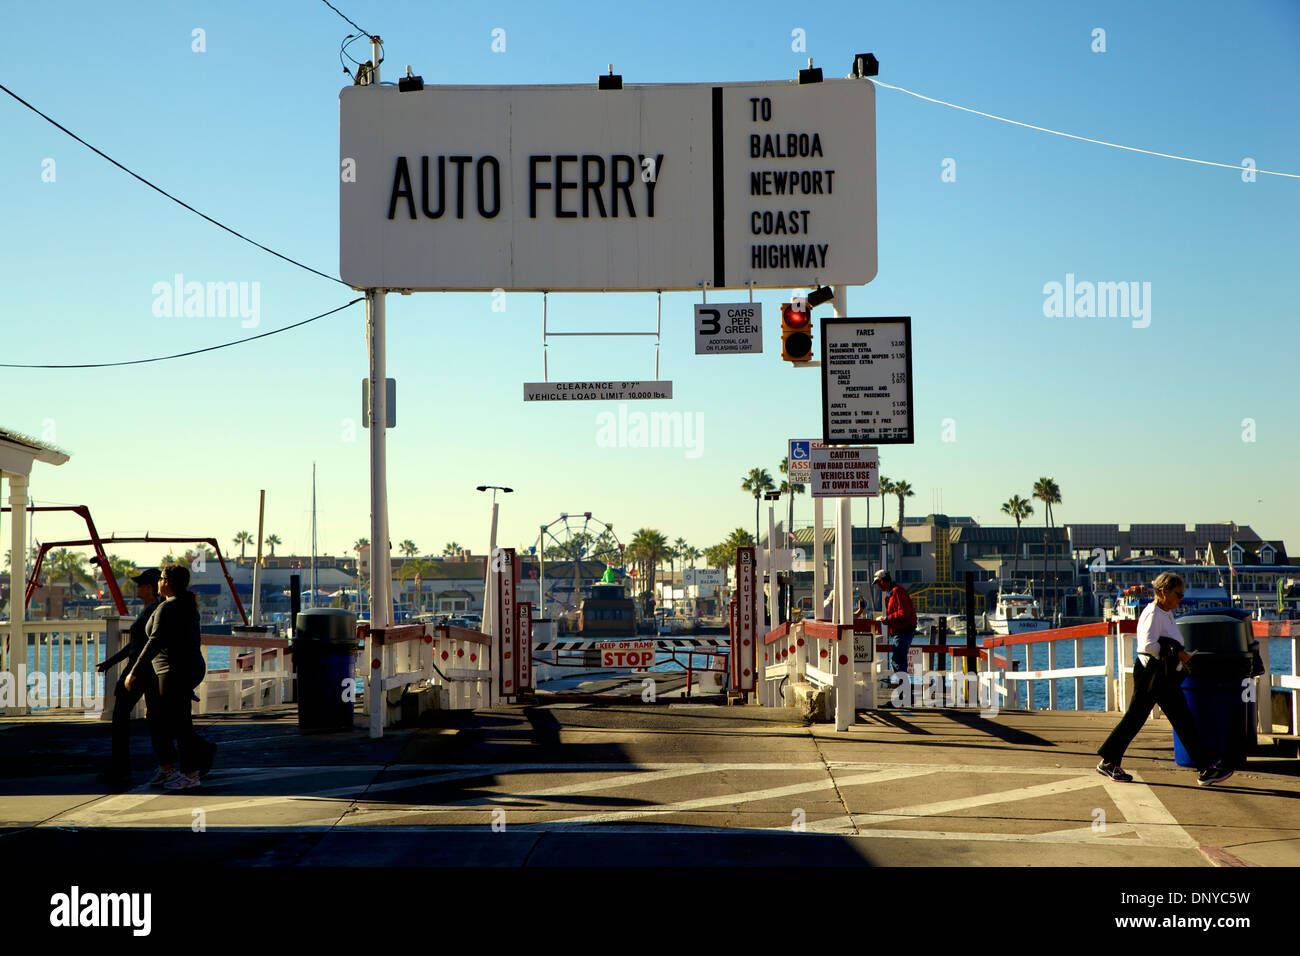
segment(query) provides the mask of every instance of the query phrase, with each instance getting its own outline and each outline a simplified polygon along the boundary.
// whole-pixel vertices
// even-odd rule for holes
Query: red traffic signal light
[[[806,307],[798,307],[792,303],[781,304],[782,359],[794,363],[802,363],[810,361],[812,357],[812,334],[811,315]]]

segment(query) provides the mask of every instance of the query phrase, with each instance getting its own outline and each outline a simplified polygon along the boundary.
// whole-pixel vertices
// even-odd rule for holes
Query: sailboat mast
[[[314,607],[317,594],[317,531],[316,486],[316,464],[313,462],[312,493],[312,546],[310,576],[310,584],[312,595],[311,606]]]

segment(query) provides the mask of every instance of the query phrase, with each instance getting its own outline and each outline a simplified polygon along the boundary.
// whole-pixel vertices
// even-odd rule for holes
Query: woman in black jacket
[[[140,668],[151,666],[157,678],[162,711],[160,769],[153,782],[170,790],[182,790],[199,786],[199,776],[210,768],[217,747],[199,737],[193,727],[191,709],[193,689],[203,680],[206,670],[200,647],[199,615],[196,596],[188,590],[189,572],[185,565],[171,564],[163,569],[158,591],[163,599],[152,615],[146,628],[147,641],[124,684],[130,690]]]

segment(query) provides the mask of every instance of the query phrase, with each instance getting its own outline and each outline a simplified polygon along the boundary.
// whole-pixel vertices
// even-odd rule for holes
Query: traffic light
[[[813,351],[811,314],[807,306],[786,303],[781,305],[782,359],[792,363],[804,363],[811,360]]]

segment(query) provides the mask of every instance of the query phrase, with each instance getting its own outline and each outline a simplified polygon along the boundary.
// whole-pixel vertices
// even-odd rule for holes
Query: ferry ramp
[[[127,853],[141,863],[295,866],[1013,866],[1300,866],[1300,761],[1264,754],[1218,788],[1197,788],[1193,771],[1174,766],[1169,724],[1151,719],[1124,761],[1136,782],[1122,785],[1095,774],[1096,749],[1119,715],[1082,712],[1001,712],[993,719],[952,709],[865,711],[846,733],[825,724],[804,725],[785,709],[681,703],[646,705],[573,702],[425,715],[425,724],[369,738],[359,711],[354,732],[299,735],[292,705],[196,720],[200,733],[220,746],[215,768],[201,789],[165,794],[143,785],[152,768],[142,724],[134,737],[138,787],[108,794],[93,776],[108,756],[108,727],[77,718],[21,717],[0,720],[0,857],[12,862]]]

